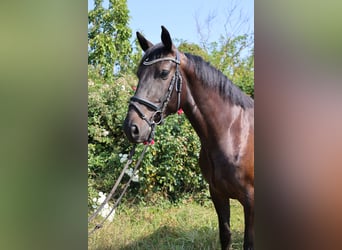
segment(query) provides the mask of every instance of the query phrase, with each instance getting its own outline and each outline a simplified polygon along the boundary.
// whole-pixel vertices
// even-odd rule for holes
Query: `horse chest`
[[[236,164],[233,160],[228,157],[226,153],[221,152],[217,151],[214,153],[210,153],[202,147],[200,154],[199,163],[202,173],[205,179],[211,187],[222,191],[223,189],[225,194],[229,194],[230,198],[237,198],[240,194],[240,188],[242,185],[244,173],[242,168]]]

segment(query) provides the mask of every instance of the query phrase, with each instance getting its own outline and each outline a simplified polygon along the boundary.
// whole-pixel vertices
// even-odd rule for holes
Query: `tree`
[[[230,79],[238,86],[247,94],[254,97],[254,47],[250,48],[250,43],[253,43],[251,36],[247,34],[233,37],[229,37],[221,36],[220,42],[214,42],[210,44],[210,60],[213,65],[219,69]]]
[[[202,48],[198,45],[194,43],[189,43],[185,41],[182,41],[178,47],[179,50],[183,52],[190,53],[194,55],[201,56],[204,60],[208,61],[209,60],[209,56],[207,52]]]
[[[130,56],[132,49],[129,40],[132,32],[128,25],[129,19],[129,13],[126,0],[109,0],[109,6],[107,10],[103,6],[103,0],[95,0],[95,6],[93,10],[89,11],[88,16],[88,65],[92,65],[97,68],[102,76],[106,79],[112,79],[113,77],[114,70],[124,72],[129,68]]]

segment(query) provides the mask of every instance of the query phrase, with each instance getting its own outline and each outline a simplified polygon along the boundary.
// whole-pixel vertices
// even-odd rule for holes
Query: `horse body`
[[[235,198],[244,206],[245,224],[244,249],[254,249],[254,230],[253,226],[254,216],[254,101],[243,93],[220,72],[198,57],[188,54],[179,53],[172,44],[168,31],[162,26],[162,44],[154,46],[137,32],[139,42],[145,52],[142,62],[152,60],[152,63],[141,64],[138,71],[139,82],[135,100],[140,100],[139,104],[134,103],[130,107],[124,125],[126,134],[132,142],[141,142],[149,139],[156,113],[161,111],[164,116],[177,112],[176,102],[181,107],[198,135],[201,143],[199,163],[203,176],[209,184],[210,193],[218,216],[221,243],[222,249],[228,249],[231,239],[229,198]],[[163,82],[169,83],[171,74],[181,74],[181,78],[174,81],[182,82],[178,97],[173,88],[173,77],[169,86]],[[159,110],[150,110],[155,108],[149,102],[157,103],[156,108],[166,105]],[[166,103],[163,97],[166,93],[170,93],[169,99]],[[176,68],[174,64],[179,64]]]
[[[254,187],[254,109],[252,105],[244,108],[221,97],[219,93],[214,89],[206,88],[200,79],[194,79],[191,67],[182,71],[184,77],[185,85],[188,89],[185,90],[186,96],[183,102],[183,109],[189,120],[199,137],[201,142],[201,149],[199,163],[202,173],[209,185],[212,198],[219,217],[221,240],[224,239],[222,249],[227,249],[230,241],[229,206],[229,198],[237,199],[244,206],[246,230],[245,237],[245,249],[252,249],[253,245]],[[185,62],[186,65],[190,64]]]

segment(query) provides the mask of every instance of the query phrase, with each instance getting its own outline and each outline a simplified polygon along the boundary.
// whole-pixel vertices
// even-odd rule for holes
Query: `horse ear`
[[[162,42],[167,50],[171,51],[172,47],[172,42],[171,37],[167,29],[163,26],[161,26],[162,30],[161,38]]]
[[[149,48],[153,46],[153,44],[144,37],[141,33],[137,32],[136,31],[137,38],[141,47],[142,48],[144,52]]]

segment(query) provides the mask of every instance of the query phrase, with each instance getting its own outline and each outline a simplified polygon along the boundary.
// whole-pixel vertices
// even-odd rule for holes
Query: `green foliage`
[[[189,53],[194,55],[201,56],[205,61],[209,61],[210,57],[208,53],[202,48],[198,45],[193,43],[189,43],[184,41],[183,43],[182,41],[178,47],[179,50],[183,52]]]
[[[198,165],[198,160],[200,145],[198,138],[187,119],[182,115],[174,115],[167,118],[164,124],[158,127],[155,136],[156,143],[149,148],[149,152],[145,157],[140,175],[141,179],[142,194],[147,197],[151,194],[156,193],[160,193],[173,200],[177,200],[182,197],[187,193],[192,193],[205,190],[207,186],[200,172]]]
[[[222,36],[219,43],[215,42],[210,44],[209,60],[214,66],[220,70],[231,80],[238,86],[247,94],[253,97],[254,95],[254,51],[251,47],[252,41],[252,36],[246,34],[238,36],[229,38]]]
[[[107,10],[103,6],[103,0],[95,0],[95,6],[93,10],[89,11],[88,16],[88,65],[92,65],[98,68],[99,72],[107,79],[112,79],[114,70],[117,67],[122,73],[129,69],[130,56],[132,49],[129,40],[131,36],[131,30],[128,25],[129,21],[129,12],[127,6],[126,0],[109,0],[109,6]]]
[[[253,52],[246,58],[242,60],[241,61],[238,67],[235,68],[234,71],[232,78],[231,78],[234,83],[241,88],[242,91],[254,98],[254,52]]]
[[[131,55],[131,61],[129,71],[126,73],[136,74],[137,71],[142,57],[143,57],[143,52],[137,39],[134,40],[133,52]]]

